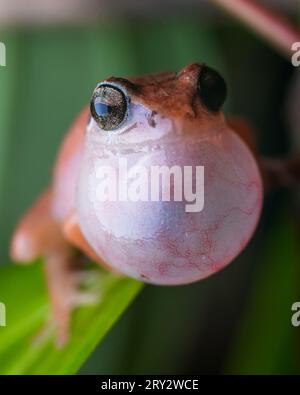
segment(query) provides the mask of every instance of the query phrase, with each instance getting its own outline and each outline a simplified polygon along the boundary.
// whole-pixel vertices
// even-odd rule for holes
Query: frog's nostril
[[[156,111],[152,111],[147,117],[147,120],[150,127],[155,128],[157,124],[157,122],[156,117],[157,113]]]

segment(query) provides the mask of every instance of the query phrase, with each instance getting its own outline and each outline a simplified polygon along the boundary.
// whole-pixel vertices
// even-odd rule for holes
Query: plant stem
[[[291,51],[291,47],[294,42],[300,42],[300,33],[296,28],[291,25],[287,19],[281,16],[272,10],[252,0],[210,0],[249,27],[256,33],[262,37],[279,51],[284,56],[290,61],[292,53]]]

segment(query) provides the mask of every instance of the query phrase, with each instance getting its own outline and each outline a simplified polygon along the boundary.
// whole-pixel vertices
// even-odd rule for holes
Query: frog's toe
[[[99,294],[95,292],[79,291],[77,292],[75,292],[72,296],[72,304],[73,308],[75,308],[81,306],[89,305],[93,305],[99,302],[101,298]]]
[[[84,269],[74,272],[74,279],[77,285],[82,289],[89,289],[89,290],[102,288],[101,287],[101,283],[102,285],[101,278],[101,271],[98,269]]]
[[[93,269],[85,268],[80,256],[76,256],[65,250],[61,250],[59,253],[51,254],[46,257],[46,268],[47,282],[51,299],[53,318],[57,329],[56,342],[57,346],[61,347],[68,341],[70,332],[71,316],[74,309],[79,306],[95,304],[101,299],[101,271]]]

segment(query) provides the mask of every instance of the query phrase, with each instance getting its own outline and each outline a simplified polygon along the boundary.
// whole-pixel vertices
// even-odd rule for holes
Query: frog
[[[97,84],[90,101],[77,117],[65,135],[58,151],[50,184],[41,194],[20,220],[12,237],[10,253],[14,262],[27,264],[43,257],[46,281],[50,297],[58,345],[64,345],[69,338],[72,311],[84,298],[78,283],[78,270],[85,270],[77,263],[82,255],[120,276],[128,276],[146,283],[165,286],[189,284],[204,279],[221,270],[234,260],[248,244],[258,223],[262,207],[263,189],[263,176],[256,157],[255,143],[248,125],[239,118],[225,118],[223,106],[227,96],[227,84],[218,71],[202,62],[194,62],[176,72],[168,71],[136,77],[109,77]],[[201,167],[203,171],[203,206],[201,210],[187,212],[186,207],[187,199],[152,200],[140,199],[100,199],[98,191],[101,186],[101,169],[114,169],[114,175],[106,178],[107,182],[120,181],[122,176],[118,165],[121,159],[126,160],[130,170],[137,165],[143,165],[147,175],[137,183],[142,187],[150,168],[176,169]],[[169,187],[174,190],[175,177],[170,170]],[[191,183],[198,182],[192,173]]]

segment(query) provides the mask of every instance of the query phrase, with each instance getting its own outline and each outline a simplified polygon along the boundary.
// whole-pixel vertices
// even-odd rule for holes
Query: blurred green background
[[[49,181],[56,152],[62,137],[75,116],[88,101],[96,83],[109,75],[124,76],[167,70],[176,70],[193,61],[203,61],[219,70],[228,81],[229,97],[226,107],[226,114],[239,114],[249,119],[254,126],[261,152],[266,155],[280,156],[288,154],[293,146],[287,126],[287,99],[294,70],[290,64],[243,28],[221,14],[209,16],[191,11],[149,16],[120,15],[97,19],[88,23],[61,25],[10,27],[0,29],[0,41],[5,42],[7,49],[7,67],[0,69],[0,259],[4,265],[8,260],[8,245],[13,228],[23,211]],[[299,297],[299,251],[300,239],[297,203],[293,192],[279,191],[267,196],[263,214],[256,234],[246,249],[227,269],[208,279],[193,285],[177,287],[164,287],[146,286],[81,369],[79,373],[247,373],[300,373],[299,346],[300,330],[291,326],[291,306]]]

